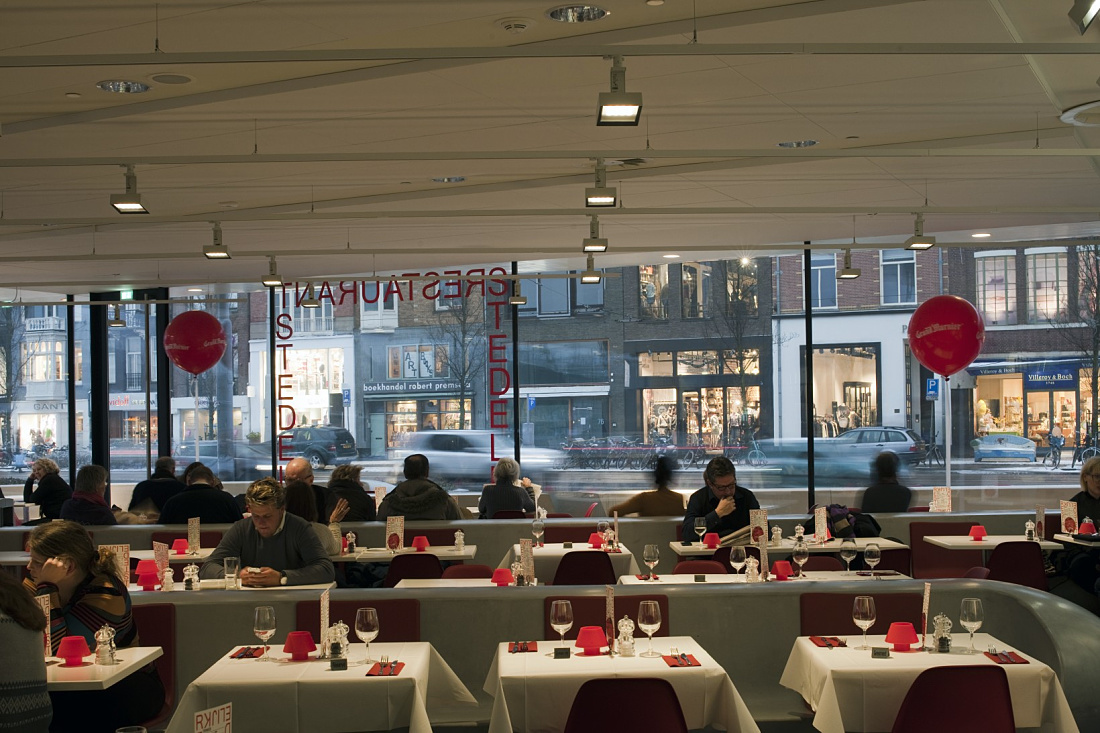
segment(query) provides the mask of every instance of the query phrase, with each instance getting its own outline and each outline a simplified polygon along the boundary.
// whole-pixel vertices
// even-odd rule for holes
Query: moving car
[[[394,457],[402,460],[408,455],[418,453],[427,455],[430,465],[430,475],[432,479],[473,481],[485,483],[490,481],[492,467],[497,459],[514,455],[511,435],[487,430],[439,430],[410,433],[403,448],[394,452]],[[561,451],[522,446],[520,462],[523,476],[529,477],[536,483],[543,484],[550,472],[561,459]]]
[[[271,447],[270,442],[253,443],[246,441],[230,441],[226,446],[220,447],[218,440],[201,440],[199,444],[199,460],[213,471],[221,481],[252,481],[272,474]],[[177,472],[181,475],[184,468],[195,460],[195,446],[193,442],[181,442],[174,448],[173,455],[177,463]]]
[[[283,457],[289,458],[302,456],[307,459],[314,470],[319,470],[328,465],[339,465],[351,463],[358,458],[358,451],[354,436],[346,429],[336,426],[311,426],[294,428],[281,434],[278,444]]]
[[[868,466],[880,452],[889,451],[895,453],[904,464],[915,465],[924,459],[927,449],[925,442],[915,431],[900,427],[867,426],[849,430],[835,438],[815,438],[815,453],[831,460],[847,461]]]

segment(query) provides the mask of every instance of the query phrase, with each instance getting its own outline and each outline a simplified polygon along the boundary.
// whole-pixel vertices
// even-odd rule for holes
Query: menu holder
[[[1029,660],[1024,658],[1014,651],[1008,651],[995,654],[990,652],[983,652],[986,657],[998,664],[1030,664]]]
[[[392,552],[400,551],[404,546],[404,516],[392,516],[387,518],[386,523],[386,547]]]
[[[169,567],[169,555],[170,549],[167,543],[153,542],[154,559],[159,572],[163,573]]]
[[[321,658],[326,658],[330,650],[329,648],[330,640],[327,638],[330,624],[330,590],[327,589],[321,593],[319,601],[320,609],[320,626]]]
[[[41,609],[46,619],[46,625],[44,631],[44,653],[46,657],[52,656],[52,651],[51,626],[50,622],[51,618],[51,604],[49,595],[40,595],[34,597]]]
[[[674,655],[662,655],[662,658],[669,667],[698,667],[702,665],[693,655],[687,654]]]
[[[1045,507],[1040,505],[1036,505],[1035,510],[1035,529],[1037,539],[1041,540],[1045,539]]]
[[[99,545],[98,550],[107,550],[114,553],[114,557],[117,577],[128,585],[130,578],[130,546],[127,544],[111,544],[109,545]]]
[[[952,496],[950,487],[933,487],[933,499],[930,508],[930,512],[949,513],[952,511]]]
[[[520,539],[520,562],[523,574],[529,584],[534,580],[533,539]]]
[[[374,499],[376,506],[376,510],[380,507],[385,498],[386,490],[384,486],[376,486],[374,490]]]
[[[823,542],[828,538],[827,507],[821,506],[814,509],[815,533],[815,540],[819,542]]]
[[[759,545],[766,543],[768,535],[768,521],[766,509],[749,510],[750,544]]]
[[[1077,502],[1069,500],[1060,500],[1061,523],[1062,532],[1069,534],[1073,534],[1077,531],[1078,523],[1077,511],[1078,512]]]
[[[379,662],[374,664],[366,674],[367,677],[376,676],[398,676],[405,667],[405,663],[400,662],[383,665]]]
[[[188,553],[192,555],[198,554],[201,546],[200,533],[200,518],[196,517],[188,518],[188,528],[187,532],[188,548]]]

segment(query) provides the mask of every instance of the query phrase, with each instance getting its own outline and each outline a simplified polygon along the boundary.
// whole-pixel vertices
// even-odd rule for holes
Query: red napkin
[[[810,636],[810,641],[819,647],[825,647],[829,648],[846,646],[846,644],[837,637],[830,637]]]
[[[621,548],[617,548],[613,549],[609,549],[605,550],[605,552],[614,553],[619,553],[623,552]]]
[[[650,576],[645,574],[637,574],[635,577],[639,580],[643,580],[648,581],[650,578]],[[652,575],[653,580],[657,580],[660,578],[656,573]]]
[[[532,641],[530,642],[526,642],[526,648],[524,648],[524,642],[514,642],[509,645],[508,649],[509,653],[537,652],[537,642]]]
[[[263,655],[263,647],[242,647],[230,654],[230,658],[237,659],[258,658]]]
[[[380,663],[375,663],[372,667],[365,675],[368,676],[399,676],[406,663],[398,662],[392,665],[387,665],[384,675],[382,673]],[[396,668],[394,670],[390,668]]]
[[[694,667],[701,666],[701,663],[692,655],[688,654],[686,657],[686,664],[683,658],[679,656],[663,655],[662,658],[669,667]]]
[[[999,664],[1027,664],[1030,662],[1017,653],[1012,651],[1008,651],[997,655],[987,652],[984,653],[987,658]]]

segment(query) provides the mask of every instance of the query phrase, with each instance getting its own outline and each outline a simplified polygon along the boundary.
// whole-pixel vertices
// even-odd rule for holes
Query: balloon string
[[[195,443],[195,462],[198,463],[200,451],[199,450],[199,408],[198,385],[198,375],[195,375],[193,382],[194,386],[193,390],[195,407],[194,412],[194,430],[193,428]]]

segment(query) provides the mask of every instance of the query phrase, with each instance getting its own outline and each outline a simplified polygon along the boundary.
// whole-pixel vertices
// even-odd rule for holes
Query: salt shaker
[[[771,527],[771,540],[770,544],[773,546],[781,546],[782,542],[782,529],[778,524]]]
[[[1025,540],[1030,541],[1036,541],[1036,526],[1034,520],[1028,520],[1025,524]]]
[[[174,591],[174,581],[173,572],[170,567],[167,567],[160,572],[161,586],[161,591]]]
[[[95,652],[95,663],[98,665],[112,665],[118,663],[115,654],[115,630],[108,625],[104,625],[94,634],[97,645]]]
[[[465,546],[464,533],[462,530],[456,530],[454,534],[454,544],[456,551],[460,552],[464,550]]]

